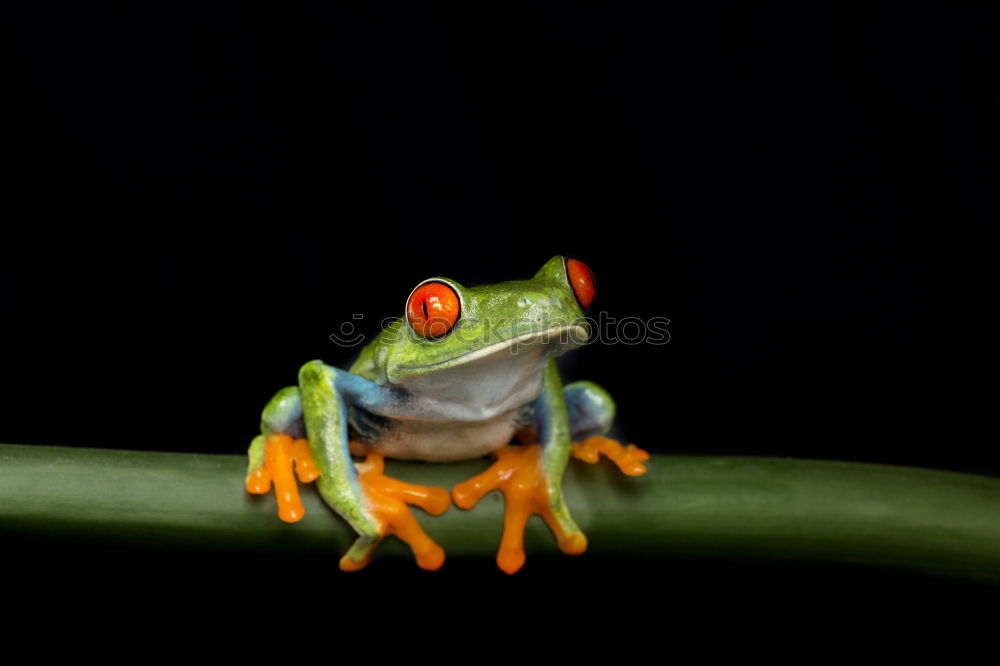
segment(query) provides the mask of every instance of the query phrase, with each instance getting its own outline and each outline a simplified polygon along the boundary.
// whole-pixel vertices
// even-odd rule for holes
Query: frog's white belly
[[[543,371],[555,348],[540,345],[517,353],[505,352],[445,370],[414,378],[401,384],[410,394],[405,412],[388,415],[394,424],[373,443],[376,449],[393,458],[435,461],[451,461],[481,457],[509,443],[522,424],[519,418],[523,408],[541,393],[543,382]]]
[[[371,445],[378,451],[389,457],[397,459],[415,459],[436,462],[447,462],[484,456],[508,444],[521,426],[519,418],[520,407],[497,415],[483,421],[443,421],[399,420]]]
[[[442,371],[409,379],[400,384],[410,394],[405,413],[396,414],[397,418],[427,421],[460,421],[483,422],[516,409],[535,399],[542,390],[543,371],[549,359],[545,348],[538,347],[515,355],[508,353],[497,355]]]

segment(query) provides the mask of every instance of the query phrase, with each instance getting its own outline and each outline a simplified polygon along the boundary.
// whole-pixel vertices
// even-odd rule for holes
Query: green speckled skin
[[[558,416],[552,419],[548,426],[539,432],[539,437],[543,446],[543,455],[542,460],[550,492],[550,505],[555,515],[567,533],[576,533],[580,531],[570,516],[569,511],[565,503],[562,487],[562,480],[569,458],[572,441],[568,416],[562,383],[554,358],[546,369],[541,399],[546,403],[553,414]]]
[[[334,389],[334,371],[316,360],[304,365],[299,374],[299,382],[302,398],[302,409],[313,458],[320,470],[320,476],[316,482],[323,497],[360,535],[358,542],[352,548],[351,559],[361,560],[360,552],[365,551],[379,538],[378,525],[366,508],[354,465],[349,453],[348,444],[346,405]]]

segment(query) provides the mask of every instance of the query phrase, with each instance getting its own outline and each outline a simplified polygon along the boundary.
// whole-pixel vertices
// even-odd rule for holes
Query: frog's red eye
[[[583,263],[574,259],[566,260],[567,277],[577,299],[583,308],[587,308],[592,302],[596,292],[596,286],[593,274],[589,268]]]
[[[458,320],[460,312],[460,302],[457,293],[449,286],[440,282],[428,282],[418,287],[411,295],[407,303],[406,314],[410,325],[416,333],[424,337],[439,337],[449,332]]]

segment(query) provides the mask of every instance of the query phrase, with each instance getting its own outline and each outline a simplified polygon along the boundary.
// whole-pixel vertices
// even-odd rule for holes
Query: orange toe
[[[633,444],[624,447],[617,441],[601,435],[594,435],[581,442],[573,442],[571,456],[592,464],[597,462],[602,454],[614,462],[625,475],[635,476],[644,474],[648,471],[642,463],[649,459],[649,454]]]

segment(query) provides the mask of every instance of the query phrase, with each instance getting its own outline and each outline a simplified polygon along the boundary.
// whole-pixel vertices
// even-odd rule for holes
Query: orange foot
[[[395,535],[410,546],[420,567],[432,571],[441,567],[445,557],[443,549],[425,534],[407,504],[415,504],[432,515],[440,515],[450,507],[451,499],[447,489],[407,483],[384,476],[384,459],[381,453],[369,452],[364,463],[356,464],[359,475],[359,480],[367,500],[367,507],[380,526],[379,538],[364,548],[359,558],[346,555],[340,560],[340,568],[345,571],[356,571],[366,566],[373,552],[382,538],[389,534]]]
[[[310,454],[308,441],[304,439],[293,440],[291,436],[284,434],[276,434],[268,437],[265,442],[263,465],[249,472],[246,478],[246,490],[254,494],[266,494],[270,489],[273,480],[277,500],[279,517],[285,522],[297,522],[303,517],[304,511],[293,474],[293,464],[299,480],[305,483],[315,480],[320,474]]]
[[[455,503],[462,509],[473,508],[485,494],[497,488],[505,495],[504,531],[497,560],[498,567],[510,575],[521,569],[525,561],[523,546],[523,531],[531,515],[539,514],[556,535],[561,550],[568,554],[580,554],[586,550],[587,541],[582,531],[568,531],[553,511],[550,492],[541,460],[541,445],[534,444],[526,446],[509,445],[493,453],[497,460],[488,470],[456,486],[453,491]]]
[[[571,456],[592,464],[598,462],[601,453],[614,462],[625,475],[635,476],[645,474],[647,470],[642,463],[649,459],[649,454],[633,444],[623,446],[615,440],[599,435],[594,435],[581,442],[574,442],[572,445]]]

